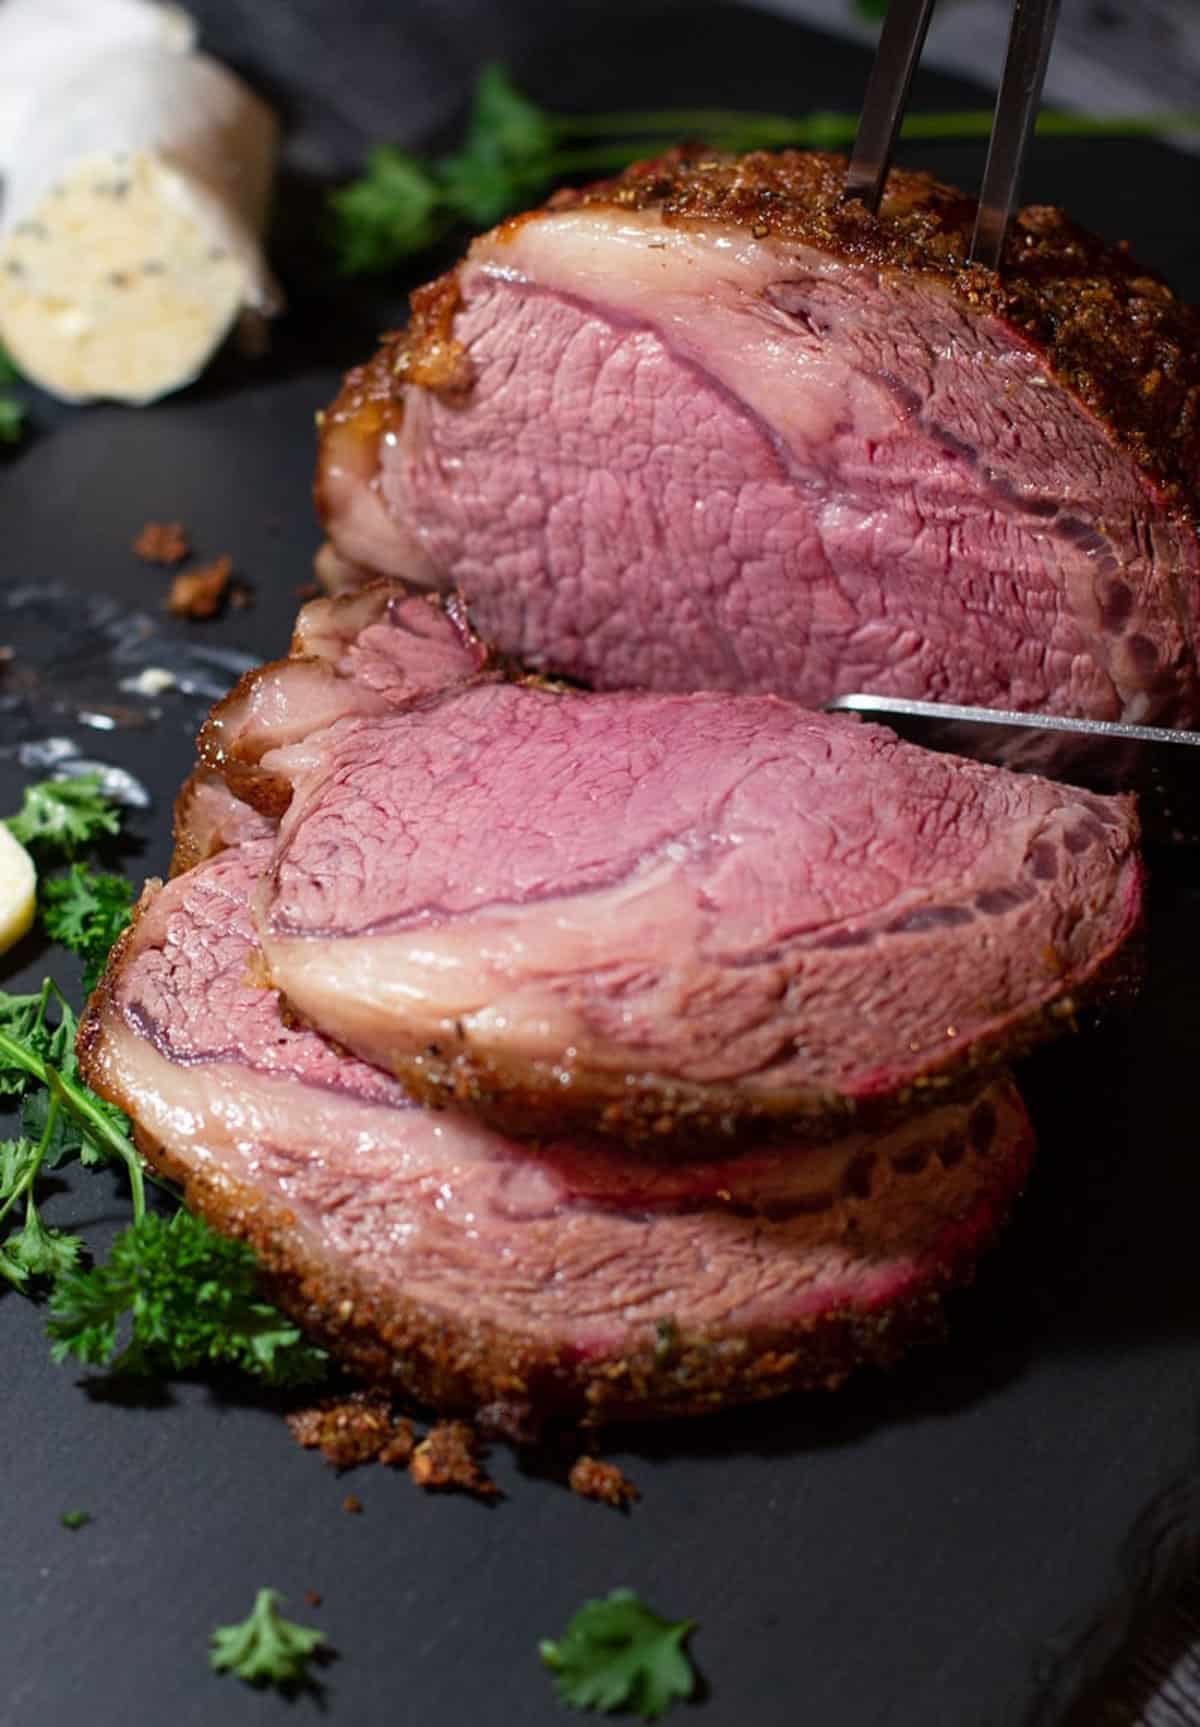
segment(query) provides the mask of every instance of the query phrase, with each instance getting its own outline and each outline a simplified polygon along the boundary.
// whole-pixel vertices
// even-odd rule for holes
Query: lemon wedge
[[[30,854],[14,837],[4,824],[0,822],[0,954],[11,947],[31,928],[36,908],[36,871]]]

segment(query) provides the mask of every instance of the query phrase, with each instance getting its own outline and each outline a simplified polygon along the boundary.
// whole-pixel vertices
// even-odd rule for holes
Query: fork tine
[[[1036,121],[1060,0],[1015,0],[1004,71],[997,99],[969,261],[998,271],[1011,215],[1016,202],[1024,159]]]
[[[860,199],[873,213],[877,211],[888,172],[900,120],[908,99],[911,81],[922,50],[935,0],[891,0],[883,25],[864,100],[862,112],[845,184],[845,196]]]

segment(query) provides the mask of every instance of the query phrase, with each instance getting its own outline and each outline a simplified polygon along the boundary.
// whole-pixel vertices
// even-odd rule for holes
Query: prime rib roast
[[[203,729],[198,770],[179,797],[174,879],[150,886],[85,1015],[79,1050],[87,1081],[130,1113],[143,1151],[211,1222],[252,1242],[277,1299],[362,1371],[430,1401],[525,1433],[547,1416],[591,1421],[690,1412],[840,1380],[858,1362],[887,1363],[934,1322],[941,1293],[966,1277],[1024,1181],[1032,1140],[1020,1099],[999,1063],[1113,969],[1138,918],[1140,883],[1133,804],[910,749],[882,730],[755,695],[594,694],[519,676],[476,638],[461,608],[381,583],[304,608],[290,656],[245,678]],[[768,1135],[746,1135],[760,1091],[783,1097]],[[546,1052],[568,1022],[579,1035],[549,1063]],[[517,1137],[494,1124],[519,1100]]]
[[[1188,726],[1200,717],[1196,654],[1200,608],[1200,317],[1120,247],[1109,248],[1052,208],[1026,208],[1013,222],[1002,275],[964,266],[975,205],[927,176],[893,170],[879,217],[842,198],[845,164],[838,156],[792,152],[732,158],[692,149],[636,166],[614,181],[563,194],[475,241],[459,267],[414,296],[412,322],[348,379],[323,421],[316,495],[330,542],[321,566],[332,584],[379,572],[465,595],[481,634],[527,667],[571,676],[599,689],[767,691],[815,706],[850,689]]]
[[[79,1054],[88,1081],[130,1113],[143,1151],[215,1225],[252,1242],[278,1301],[369,1376],[520,1433],[553,1416],[590,1421],[691,1412],[840,1380],[858,1362],[887,1363],[934,1322],[942,1292],[965,1279],[1025,1179],[1032,1133],[1005,1065],[1120,973],[1141,909],[1134,803],[911,748],[881,727],[810,711],[851,689],[1184,725],[1198,720],[1200,322],[1157,278],[1048,209],[1019,214],[1000,276],[964,265],[974,206],[928,177],[894,171],[880,216],[843,200],[840,158],[792,153],[734,159],[683,150],[503,224],[414,300],[411,324],[354,373],[323,420],[317,494],[329,538],[319,566],[338,594],[303,609],[289,656],[249,674],[211,714],[177,809],[173,879],[149,886],[83,1021]]]

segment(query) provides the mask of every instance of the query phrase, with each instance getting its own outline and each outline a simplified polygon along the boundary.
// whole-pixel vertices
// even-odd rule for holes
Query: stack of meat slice
[[[353,1364],[432,1403],[526,1429],[548,1416],[599,1420],[690,1412],[840,1380],[858,1362],[888,1363],[935,1318],[940,1294],[968,1275],[1023,1182],[1032,1150],[1028,1120],[1004,1065],[1110,977],[1139,918],[1141,872],[1132,804],[909,748],[885,730],[754,694],[587,693],[516,675],[496,662],[456,607],[383,583],[303,609],[290,657],[251,674],[212,714],[177,812],[176,874],[148,891],[86,1014],[80,1047],[87,1080],[130,1113],[146,1154],[211,1222],[254,1243],[277,1299]]]

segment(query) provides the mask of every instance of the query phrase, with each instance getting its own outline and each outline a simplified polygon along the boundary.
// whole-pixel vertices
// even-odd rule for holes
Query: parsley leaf
[[[41,1028],[47,1003],[43,994],[19,996],[0,992],[0,1031],[19,1046],[42,1043]],[[29,1084],[29,1073],[26,1067],[18,1064],[6,1056],[4,1050],[0,1048],[0,1096],[19,1096],[26,1090]]]
[[[36,1143],[23,1138],[0,1143],[0,1220],[7,1216],[16,1204],[31,1191],[39,1161],[39,1149]],[[0,1275],[17,1288],[25,1288],[31,1272],[18,1255],[10,1255],[8,1241],[0,1244]]]
[[[457,216],[477,225],[494,224],[545,181],[556,143],[556,129],[551,117],[516,90],[502,67],[493,64],[484,68],[477,83],[465,148],[436,165],[446,200]]]
[[[64,1528],[74,1531],[81,1529],[91,1521],[91,1514],[83,1510],[73,1510],[60,1513],[60,1523]]]
[[[217,1672],[232,1672],[249,1684],[296,1687],[307,1681],[309,1662],[327,1642],[322,1631],[284,1619],[277,1609],[284,1598],[272,1588],[259,1588],[250,1615],[241,1623],[216,1627],[211,1634],[210,1666]]]
[[[23,438],[27,417],[27,410],[19,400],[7,394],[0,393],[0,443],[16,445]]]
[[[56,855],[71,859],[81,846],[102,837],[116,835],[121,825],[121,811],[104,790],[99,773],[91,772],[71,779],[42,781],[26,788],[21,811],[7,821],[8,828],[22,844],[37,851],[41,858]]]
[[[587,1602],[574,1614],[560,1640],[540,1643],[541,1661],[556,1674],[559,1698],[572,1707],[610,1712],[627,1709],[650,1721],[663,1715],[673,1700],[690,1698],[695,1688],[695,1674],[683,1647],[696,1622],[664,1620],[643,1604],[630,1589],[616,1589],[606,1599]]]
[[[32,1277],[54,1277],[76,1265],[83,1245],[79,1237],[46,1227],[37,1209],[35,1185],[54,1127],[59,1105],[52,1101],[44,1133],[39,1141],[24,1138],[0,1144],[0,1225],[23,1198],[25,1205],[23,1226],[0,1241],[0,1276],[19,1289],[25,1289]]]
[[[19,399],[0,390],[0,443],[16,444],[23,435],[26,418],[26,409]],[[19,374],[4,349],[0,346],[0,385],[7,385],[18,381]]]
[[[151,1212],[116,1236],[107,1264],[60,1277],[51,1297],[49,1329],[57,1362],[72,1355],[85,1363],[132,1375],[177,1374],[214,1364],[230,1365],[274,1385],[298,1385],[322,1378],[328,1360],[324,1351],[306,1341],[298,1327],[258,1296],[258,1265],[249,1247],[215,1234],[201,1219],[181,1210],[168,1220]],[[127,1318],[129,1339],[122,1350],[118,1345],[119,1329]]]
[[[83,988],[89,993],[100,977],[113,944],[129,922],[134,893],[132,884],[123,876],[94,870],[78,861],[63,875],[44,880],[38,900],[46,933],[83,959]]]
[[[437,213],[442,194],[430,171],[414,156],[386,144],[371,150],[363,177],[330,195],[341,268],[348,273],[377,273],[391,269],[409,254],[428,249],[446,229],[445,219]]]
[[[2,1249],[5,1259],[29,1275],[55,1278],[76,1268],[83,1246],[82,1240],[78,1236],[45,1226],[35,1208],[30,1212],[22,1229],[7,1238]]]
[[[74,1048],[79,1022],[53,980],[46,979],[37,996],[12,996],[0,991],[0,1095],[22,1096],[22,1129],[27,1136],[45,1140],[43,1163],[52,1169],[75,1157],[87,1165],[116,1160],[125,1164],[131,1180],[135,1219],[144,1211],[141,1159],[129,1139],[129,1123],[120,1111],[100,1098],[80,1082]],[[58,1021],[52,1025],[48,1017],[52,1003],[57,1007]]]

